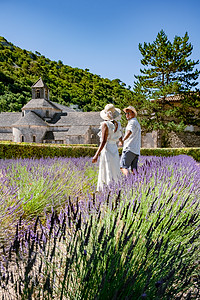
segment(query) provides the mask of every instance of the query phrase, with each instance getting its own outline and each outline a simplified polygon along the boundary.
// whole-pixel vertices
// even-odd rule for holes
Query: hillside
[[[7,41],[4,37],[0,37],[0,112],[10,111],[20,111],[23,106],[31,99],[31,86],[41,77],[49,87],[50,91],[50,100],[65,105],[75,104],[84,111],[95,111],[100,110],[108,103],[112,103],[121,108],[129,102],[133,102],[133,93],[120,79],[110,80],[91,73],[86,69],[73,68],[67,65],[64,65],[60,59],[58,62],[52,61],[36,51],[35,53],[20,48]]]

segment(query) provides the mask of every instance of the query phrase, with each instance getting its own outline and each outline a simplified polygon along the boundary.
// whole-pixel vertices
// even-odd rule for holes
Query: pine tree
[[[152,119],[151,126],[146,123],[149,130],[159,128],[171,131],[172,130],[182,130],[187,121],[186,117],[183,113],[183,106],[185,102],[186,96],[190,95],[192,99],[194,93],[190,91],[195,88],[198,83],[197,81],[200,71],[194,68],[200,62],[189,59],[193,49],[193,47],[189,41],[189,37],[187,31],[183,37],[175,36],[173,42],[169,41],[167,36],[162,29],[158,34],[155,41],[152,43],[139,44],[139,49],[143,57],[140,62],[144,67],[144,69],[139,69],[141,74],[134,77],[138,80],[134,83],[134,91],[138,98],[138,87],[140,87],[141,99],[145,97],[146,101],[143,101],[143,110],[146,105],[147,107]],[[179,108],[173,106],[173,104],[167,101],[167,97],[171,95],[179,95],[181,100]],[[195,105],[196,101],[195,102],[191,99],[190,104]],[[167,110],[166,108],[166,104],[168,104]]]

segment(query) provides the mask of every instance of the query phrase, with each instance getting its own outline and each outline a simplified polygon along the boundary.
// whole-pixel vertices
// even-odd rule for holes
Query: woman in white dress
[[[102,190],[105,184],[108,185],[113,180],[117,181],[120,176],[120,162],[118,148],[117,143],[122,136],[121,129],[121,123],[115,119],[119,118],[121,112],[119,108],[115,108],[113,104],[107,104],[104,109],[100,112],[100,116],[105,121],[101,123],[99,137],[100,135],[100,144],[98,149],[92,160],[93,163],[96,163],[100,154],[99,171],[98,176],[97,191]]]

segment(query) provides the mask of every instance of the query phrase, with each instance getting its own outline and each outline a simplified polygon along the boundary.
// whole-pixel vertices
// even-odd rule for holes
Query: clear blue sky
[[[158,0],[72,0],[36,0],[32,1],[28,0],[0,0],[0,34],[10,42],[19,47],[33,52],[37,51],[49,59],[57,61],[60,60],[67,65],[83,69],[87,68],[93,73],[105,78],[113,79],[118,78],[127,85],[133,86],[134,79],[134,75],[138,75],[141,67],[140,61],[142,57],[138,48],[138,43],[150,42],[154,41],[159,31],[163,29],[171,42],[176,35],[183,37],[187,30],[193,48],[193,52],[190,58],[196,60],[200,59],[200,0],[170,0],[166,1]]]

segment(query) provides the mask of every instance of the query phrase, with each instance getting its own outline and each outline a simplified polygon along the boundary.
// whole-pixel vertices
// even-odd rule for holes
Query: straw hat
[[[132,110],[130,111],[134,112],[136,118],[137,114],[137,112],[135,108],[133,106],[129,106],[125,108],[122,110],[126,113],[127,110]]]
[[[107,121],[115,119],[120,116],[121,110],[117,108],[115,108],[113,104],[107,104],[104,109],[100,112],[100,116],[102,119]]]

